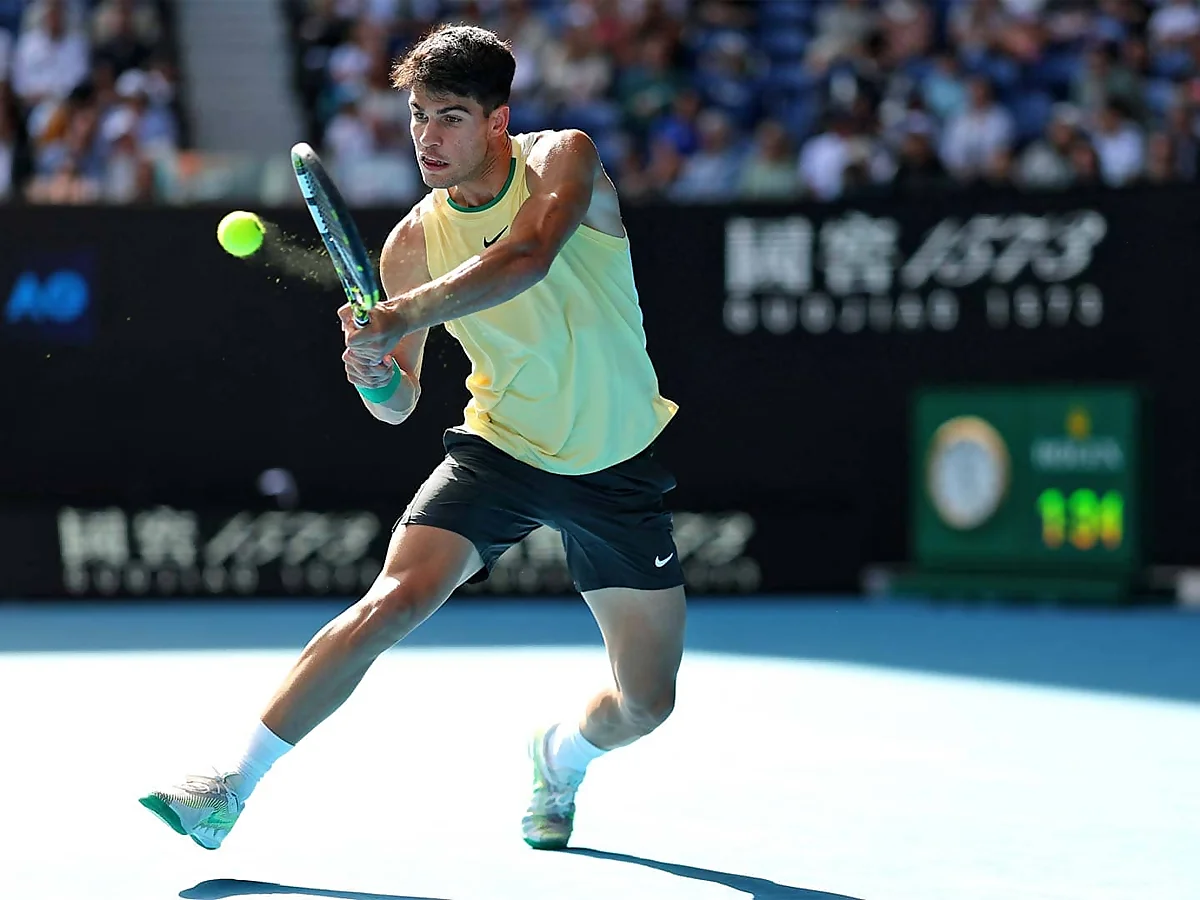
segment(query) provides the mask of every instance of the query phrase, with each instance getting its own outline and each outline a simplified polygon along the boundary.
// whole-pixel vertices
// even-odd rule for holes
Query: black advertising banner
[[[100,597],[351,596],[363,593],[377,576],[388,545],[395,512],[381,508],[330,511],[156,507],[58,508],[0,512],[0,546],[4,546],[4,597]],[[785,534],[784,523],[771,523],[764,535],[750,514],[676,511],[675,515],[676,545],[691,589],[700,593],[747,594],[787,585],[787,572],[765,571],[759,560],[786,560],[787,548],[770,545],[770,534]],[[559,534],[542,526],[503,556],[486,581],[461,589],[467,595],[562,595],[574,591]]]
[[[751,535],[736,553],[728,535],[722,553],[752,560],[736,574],[723,563],[697,568],[695,590],[856,590],[863,566],[911,557],[908,420],[915,391],[932,386],[1119,381],[1139,385],[1155,400],[1147,462],[1154,485],[1146,544],[1148,562],[1197,563],[1189,516],[1200,500],[1193,456],[1200,425],[1188,411],[1200,369],[1191,339],[1200,328],[1192,293],[1199,274],[1200,189],[1174,188],[1051,194],[929,194],[916,202],[881,196],[850,205],[628,207],[626,211],[648,340],[664,393],[682,407],[658,445],[680,486],[668,498],[683,522],[734,522]],[[195,512],[201,553],[238,510],[257,517],[275,509],[261,488],[264,472],[283,471],[294,486],[294,507],[322,517],[369,509],[378,526],[363,562],[377,563],[392,522],[442,453],[441,430],[461,421],[468,363],[441,328],[430,336],[420,408],[404,426],[391,427],[371,419],[344,378],[336,285],[298,276],[312,265],[298,250],[244,262],[226,256],[215,243],[215,228],[226,208],[158,209],[0,208],[0,374],[0,498],[6,531],[25,518],[41,521],[54,585],[13,587],[17,561],[0,564],[0,596],[66,593],[59,526],[62,510],[120,510],[133,537],[138,514],[161,508]],[[317,247],[306,212],[299,208],[262,212],[284,232]],[[359,212],[364,239],[377,249],[403,209]],[[529,574],[513,590],[551,590],[549,576]],[[515,560],[538,554],[538,539],[513,552]],[[260,591],[271,581],[270,563],[258,573]],[[295,582],[298,594],[320,588]]]

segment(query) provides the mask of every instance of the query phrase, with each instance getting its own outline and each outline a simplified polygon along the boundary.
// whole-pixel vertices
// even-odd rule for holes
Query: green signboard
[[[1024,386],[927,390],[916,397],[913,413],[913,562],[926,571],[1134,577],[1143,565],[1145,511],[1143,405],[1140,393],[1132,387]]]

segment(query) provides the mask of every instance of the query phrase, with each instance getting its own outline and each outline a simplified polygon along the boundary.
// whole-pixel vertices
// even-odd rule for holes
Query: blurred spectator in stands
[[[879,26],[888,67],[897,68],[924,57],[931,48],[934,34],[934,15],[929,5],[921,0],[884,0],[880,8]]]
[[[154,48],[163,38],[162,24],[158,9],[150,0],[101,0],[92,16],[91,33],[94,44],[101,47],[122,34],[129,34],[140,44]]]
[[[1200,144],[1198,140],[1192,112],[1194,106],[1181,97],[1168,108],[1165,118],[1165,127],[1162,132],[1164,138],[1170,145],[1170,156],[1174,178],[1180,181],[1195,181],[1200,173]]]
[[[703,27],[738,30],[751,27],[755,20],[755,13],[758,0],[665,0],[659,0],[656,4],[676,18],[689,11],[694,15],[695,21]],[[645,2],[654,4],[657,0],[633,0],[633,4]]]
[[[636,56],[617,78],[616,96],[621,108],[624,125],[636,139],[640,140],[646,136],[653,122],[658,119],[663,126],[671,129],[681,152],[687,155],[693,147],[686,147],[686,139],[680,144],[681,131],[694,129],[694,118],[699,105],[699,93],[693,90],[689,95],[696,98],[696,103],[684,102],[682,112],[675,102],[686,82],[673,68],[671,43],[663,35],[649,35],[637,43]]]
[[[168,153],[179,147],[179,125],[170,106],[173,88],[158,69],[148,73],[138,69],[130,69],[117,78],[115,84],[115,93],[119,103],[117,111],[127,117],[121,121],[128,121],[139,151],[155,156]]]
[[[675,200],[708,202],[732,200],[737,194],[742,155],[736,142],[733,122],[723,110],[714,108],[703,111],[698,118],[699,148],[685,160],[678,178],[670,189],[670,196]]]
[[[896,172],[892,182],[897,189],[910,195],[944,186],[949,183],[948,175],[937,154],[935,135],[931,128],[918,126],[907,129],[898,143]]]
[[[296,29],[295,36],[298,43],[296,64],[298,88],[303,102],[313,119],[323,118],[325,112],[323,104],[325,87],[328,79],[328,65],[332,51],[343,42],[349,31],[351,21],[340,14],[337,0],[309,0],[305,12]]]
[[[511,43],[516,63],[516,70],[512,86],[513,104],[522,104],[533,101],[540,88],[543,75],[542,64],[547,48],[555,38],[545,19],[534,11],[529,0],[507,0],[504,6],[503,15],[498,25],[498,32]]]
[[[1144,31],[1148,16],[1148,10],[1141,0],[1099,0],[1098,4],[1080,0],[1093,13],[1094,17],[1090,38],[1099,41],[1120,41],[1133,34]]]
[[[1062,105],[1056,109],[1045,129],[1045,133],[1030,143],[1020,154],[1014,173],[1015,183],[1020,187],[1031,190],[1054,190],[1069,187],[1074,181],[1070,156],[1072,146],[1078,135],[1078,129],[1082,121],[1081,113],[1073,107]]]
[[[64,0],[43,0],[43,15],[39,17],[35,26],[22,31],[17,41],[13,62],[12,81],[15,92],[27,111],[43,102],[62,99],[86,80],[90,69],[90,51],[86,33],[78,29],[68,30]]]
[[[1177,180],[1172,146],[1169,136],[1163,132],[1155,132],[1148,137],[1146,147],[1146,164],[1144,174],[1144,183],[1155,184],[1163,184],[1172,183]]]
[[[6,201],[13,195],[16,176],[19,133],[16,104],[7,82],[0,78],[0,202]]]
[[[144,66],[154,51],[157,29],[153,20],[148,28],[144,23],[139,27],[136,8],[133,0],[113,0],[97,13],[97,26],[93,30],[93,58],[108,63],[117,76],[131,69]]]
[[[543,95],[553,115],[560,116],[567,112],[576,118],[585,118],[593,114],[604,115],[608,107],[607,96],[615,78],[612,61],[603,51],[593,32],[594,16],[586,7],[573,7],[574,17],[565,30],[561,41],[550,45],[543,60]]]
[[[951,9],[948,25],[952,45],[965,66],[972,70],[986,70],[990,78],[1006,84],[1014,83],[1020,74],[1019,64],[1034,63],[1041,57],[1043,36],[1036,11],[1031,10],[1028,4],[1005,0],[962,0]]]
[[[1091,47],[1083,56],[1083,61],[1072,83],[1071,94],[1072,103],[1091,116],[1098,114],[1107,100],[1111,98],[1121,101],[1125,107],[1133,112],[1136,119],[1142,120],[1145,114],[1145,105],[1143,99],[1145,87],[1140,73],[1126,61],[1121,58],[1121,51],[1117,44],[1107,43]],[[1141,42],[1131,41],[1123,45],[1127,47]]]
[[[702,108],[702,102],[698,91],[689,88],[681,91],[676,95],[670,111],[660,117],[650,126],[649,135],[650,140],[660,139],[671,143],[682,156],[689,156],[699,147],[699,133],[698,118]]]
[[[1014,166],[1014,155],[1011,147],[1004,147],[995,152],[988,160],[981,174],[981,182],[994,189],[1009,188],[1013,186]]]
[[[672,48],[680,44],[685,28],[684,17],[690,13],[708,26],[723,27],[738,27],[743,17],[727,3],[717,0],[700,0],[699,4],[691,0],[618,0],[620,14],[629,20],[627,34],[629,39],[636,41],[652,35],[662,36]]]
[[[1071,164],[1073,184],[1078,187],[1094,187],[1102,185],[1102,176],[1099,158],[1093,145],[1086,135],[1081,135],[1072,142],[1069,159]]]
[[[797,170],[797,159],[787,131],[777,120],[765,119],[757,126],[754,144],[744,162],[738,184],[738,193],[741,198],[749,200],[785,200],[797,197],[800,192],[800,182]]]
[[[748,39],[740,32],[724,32],[715,38],[711,46],[696,62],[693,79],[707,105],[722,109],[736,127],[744,131],[751,129],[763,111],[760,105],[761,91],[761,74]]]
[[[1162,0],[1150,17],[1148,24],[1148,31],[1153,48],[1157,54],[1170,53],[1181,50],[1190,39],[1200,34],[1200,10],[1194,0]]]
[[[941,121],[946,121],[958,115],[967,107],[967,89],[958,59],[952,53],[941,53],[933,59],[931,69],[922,84],[921,90],[924,106]]]
[[[27,190],[27,198],[33,202],[54,203],[92,203],[101,199],[103,178],[105,173],[105,149],[100,128],[100,112],[93,92],[79,88],[63,103],[57,105],[44,121],[39,121],[33,134],[37,143],[35,174]],[[38,111],[48,109],[43,105]]]
[[[620,58],[624,50],[630,45],[634,25],[631,16],[624,13],[620,0],[573,0],[574,5],[586,7],[588,19],[592,22],[591,26],[596,42],[600,49],[611,57]]]
[[[105,120],[101,133],[105,146],[106,159],[100,183],[100,192],[105,202],[121,204],[151,202],[154,198],[154,169],[152,160],[145,152],[139,138],[139,114],[133,107],[125,106]]]
[[[14,40],[12,31],[0,26],[0,83],[8,83],[10,79]]]
[[[343,166],[370,158],[377,150],[374,134],[370,123],[363,115],[356,100],[347,97],[342,102],[340,107],[330,120],[325,131],[325,145],[332,165]]]
[[[835,111],[830,115],[827,130],[809,139],[801,149],[798,165],[798,173],[804,191],[819,200],[832,200],[841,197],[850,185],[861,187],[889,180],[894,173],[894,164],[871,134],[865,132],[861,123],[851,112]]]
[[[968,82],[968,100],[966,108],[946,123],[941,149],[942,162],[953,176],[961,182],[972,182],[984,176],[993,166],[998,155],[1011,153],[1015,138],[1015,124],[1012,114],[995,100],[990,83],[983,77],[973,77]]]
[[[66,31],[73,32],[77,31],[89,35],[89,26],[88,13],[91,0],[63,0],[61,6]],[[24,0],[24,5],[20,17],[20,25],[18,31],[21,32],[44,27],[45,20],[51,4],[51,0]]]
[[[1113,187],[1127,186],[1141,176],[1145,162],[1144,136],[1141,129],[1130,119],[1117,101],[1109,100],[1100,111],[1090,136],[1099,160],[1101,176],[1106,185]]]
[[[661,137],[650,142],[645,158],[631,145],[621,163],[620,186],[624,196],[633,201],[661,200],[666,198],[683,169],[685,159],[671,142]]]
[[[348,37],[337,45],[328,56],[328,85],[321,103],[321,114],[323,119],[327,119],[341,109],[346,101],[357,101],[365,92],[372,61],[375,56],[386,54],[386,32],[366,17],[355,22]]]
[[[920,94],[913,91],[905,98],[886,103],[880,110],[878,126],[883,144],[895,154],[908,135],[915,130],[935,140],[940,130],[940,121],[928,111]]]
[[[362,114],[372,133],[374,145],[381,150],[409,152],[411,146],[410,127],[410,114],[407,96],[392,87],[390,81],[391,62],[386,54],[378,53],[372,58],[362,98],[358,104]]]
[[[0,32],[7,32],[12,38],[16,35],[20,28],[23,14],[27,0],[0,0]]]
[[[834,0],[818,7],[815,12],[815,24],[812,40],[808,47],[806,62],[810,69],[819,74],[825,73],[838,61],[858,55],[869,36],[877,31],[879,24],[879,12],[866,0]]]

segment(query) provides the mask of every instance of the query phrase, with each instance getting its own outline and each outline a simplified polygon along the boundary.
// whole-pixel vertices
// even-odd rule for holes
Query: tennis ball
[[[262,245],[265,233],[265,225],[257,215],[244,211],[234,211],[226,215],[219,224],[217,230],[218,243],[230,254],[237,257],[247,257],[256,252]]]

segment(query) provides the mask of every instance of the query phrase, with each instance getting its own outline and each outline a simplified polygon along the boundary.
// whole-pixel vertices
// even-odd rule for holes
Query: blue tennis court
[[[97,606],[11,605],[0,607],[0,697],[9,811],[1,825],[0,896],[27,900],[88,900],[305,896],[359,900],[593,897],[909,900],[1129,900],[1186,900],[1200,895],[1194,851],[1200,839],[1200,617],[1177,610],[1107,612],[874,605],[859,600],[792,602],[700,600],[693,602],[676,711],[659,732],[594,764],[582,789],[572,850],[548,853],[527,849],[518,829],[530,779],[523,744],[532,726],[572,710],[610,675],[599,637],[582,602],[453,601],[377,663],[351,701],[271,770],[221,851],[206,852],[164,827],[135,802],[146,787],[203,771],[238,749],[263,700],[304,643],[342,605],[322,602]]]

